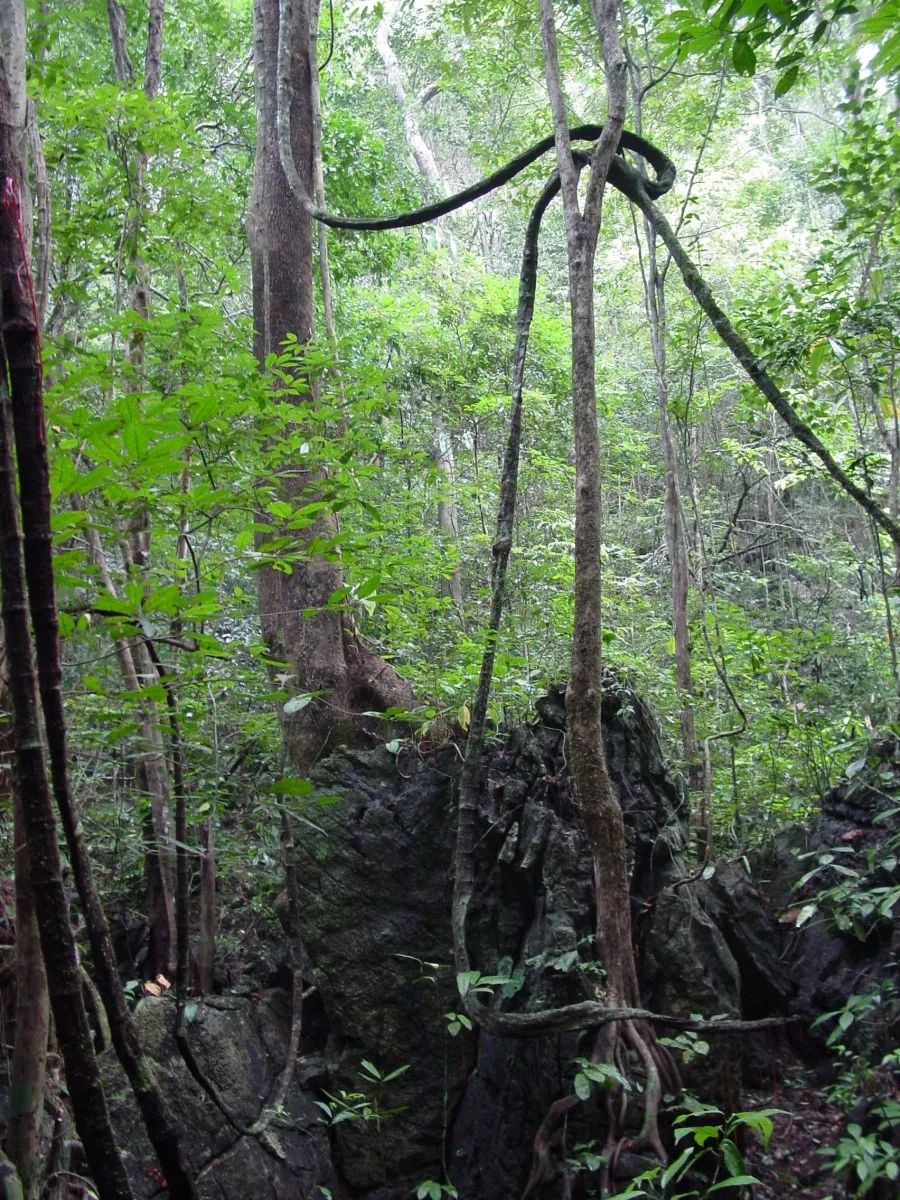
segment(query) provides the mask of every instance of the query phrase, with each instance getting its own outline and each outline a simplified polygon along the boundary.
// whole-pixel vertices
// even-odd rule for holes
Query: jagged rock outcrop
[[[808,1020],[841,1009],[852,994],[874,993],[895,984],[900,948],[900,738],[882,737],[874,739],[822,799],[822,816],[814,822],[786,827],[760,857],[755,869],[772,910],[780,916],[783,941],[780,957],[792,990],[791,1011]],[[895,1045],[900,1028],[900,1004],[878,1003],[867,1020],[854,1021],[844,1041],[868,1053]],[[894,897],[894,915],[881,911]],[[814,1046],[803,1032],[802,1047]],[[805,906],[817,906],[811,917]],[[818,1031],[820,1041],[829,1026]]]
[[[516,1043],[473,1032],[449,1038],[447,1015],[460,1007],[453,971],[449,921],[455,816],[454,785],[461,763],[460,749],[451,744],[425,752],[404,746],[393,760],[385,748],[365,753],[340,749],[316,769],[314,780],[321,792],[339,799],[313,814],[321,833],[305,830],[298,841],[303,933],[332,1033],[326,1053],[332,1093],[360,1088],[359,1063],[368,1058],[384,1071],[408,1064],[408,1071],[384,1088],[378,1105],[401,1112],[380,1122],[345,1121],[334,1129],[336,1166],[356,1194],[399,1198],[424,1177],[441,1178],[445,1165],[461,1196],[501,1199],[520,1196],[530,1166],[531,1140],[549,1105],[567,1089],[581,1045],[578,1035]],[[510,987],[494,989],[498,1004],[525,1011],[592,997],[599,974],[592,952],[593,893],[590,860],[567,772],[563,690],[557,687],[537,705],[538,719],[496,740],[485,756],[476,890],[468,933],[473,962],[483,974],[511,976]],[[662,901],[668,886],[685,875],[686,803],[682,785],[666,771],[653,722],[642,703],[627,686],[610,676],[604,707],[607,753],[629,827],[633,891],[639,901],[636,934],[645,950],[649,995],[679,1011],[739,1012],[739,973],[728,947],[687,888]]]
[[[141,1001],[134,1015],[143,1044],[156,1065],[157,1077],[183,1136],[189,1164],[196,1174],[201,1200],[245,1200],[258,1196],[273,1200],[321,1200],[320,1184],[337,1192],[328,1137],[310,1092],[299,1086],[290,1089],[283,1109],[258,1138],[237,1133],[188,1072],[172,1037],[176,1007],[170,997],[147,997]],[[204,1074],[214,1083],[240,1124],[248,1126],[255,1122],[284,1064],[290,1029],[290,998],[284,991],[272,990],[253,997],[222,996],[198,1004],[188,1035]],[[148,1199],[161,1193],[156,1157],[147,1139],[126,1079],[109,1051],[102,1058],[107,1093],[135,1196]]]

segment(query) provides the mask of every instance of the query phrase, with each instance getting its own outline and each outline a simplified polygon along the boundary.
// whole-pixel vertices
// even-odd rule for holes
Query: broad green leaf
[[[307,796],[314,790],[314,786],[309,780],[298,778],[286,778],[268,784],[266,790],[273,794],[289,796]]]
[[[709,1188],[706,1194],[711,1195],[729,1188],[746,1187],[760,1184],[760,1180],[752,1175],[745,1174],[718,1182]]]
[[[735,69],[740,74],[751,76],[755,74],[757,62],[755,52],[747,39],[740,34],[734,41],[732,52],[732,59]]]

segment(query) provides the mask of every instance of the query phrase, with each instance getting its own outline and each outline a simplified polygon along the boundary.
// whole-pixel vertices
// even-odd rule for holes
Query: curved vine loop
[[[672,254],[686,284],[718,334],[750,378],[787,425],[791,433],[821,462],[827,472],[890,537],[895,546],[900,547],[900,523],[872,498],[868,491],[850,477],[807,423],[731,323],[655,202],[670,190],[675,180],[675,165],[659,147],[633,132],[624,131],[609,171],[608,181],[642,210]],[[355,217],[333,214],[318,208],[307,193],[297,171],[292,152],[290,117],[292,94],[290,62],[294,13],[293,0],[281,0],[278,43],[277,132],[280,163],[296,201],[312,218],[332,228],[365,231],[410,228],[434,220],[489,194],[514,178],[555,145],[554,135],[548,135],[481,181],[441,201],[393,216]],[[569,130],[570,141],[594,141],[602,135],[603,124],[582,124]],[[652,166],[657,178],[650,179],[624,159],[623,152],[633,152]]]
[[[546,136],[485,178],[453,195],[428,205],[399,214],[374,217],[338,215],[318,208],[306,190],[297,170],[292,148],[290,115],[293,96],[291,70],[292,36],[295,17],[293,0],[281,0],[277,57],[277,113],[276,118],[279,159],[287,181],[297,203],[314,219],[332,228],[363,231],[388,230],[413,227],[430,222],[489,194],[513,179],[555,146],[554,134]],[[618,156],[613,160],[608,178],[613,185],[631,198],[638,180],[647,197],[658,199],[670,191],[675,179],[675,166],[665,153],[646,139],[630,131],[624,131],[620,140]],[[603,124],[580,124],[569,131],[570,141],[595,142],[603,132]],[[652,166],[657,178],[650,179],[626,163],[622,155],[626,151],[638,155]],[[584,156],[574,152],[579,171],[585,165]]]

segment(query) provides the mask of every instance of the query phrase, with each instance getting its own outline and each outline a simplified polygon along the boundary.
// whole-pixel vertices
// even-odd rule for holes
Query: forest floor
[[[768,1148],[764,1149],[755,1137],[748,1146],[744,1155],[748,1171],[762,1182],[754,1191],[756,1200],[780,1200],[791,1197],[801,1197],[805,1200],[825,1200],[829,1196],[843,1194],[843,1188],[834,1178],[822,1150],[835,1145],[847,1120],[845,1111],[828,1100],[828,1088],[807,1072],[794,1068],[773,1092],[745,1091],[743,1102],[746,1109],[779,1108],[785,1111],[773,1117],[775,1128]]]

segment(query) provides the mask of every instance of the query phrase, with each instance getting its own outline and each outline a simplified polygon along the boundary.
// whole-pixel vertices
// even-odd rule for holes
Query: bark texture
[[[667,357],[667,308],[666,279],[671,256],[660,262],[655,230],[645,217],[643,229],[647,260],[642,270],[646,309],[650,327],[660,421],[660,432],[665,470],[664,513],[666,547],[670,566],[672,621],[675,650],[675,674],[681,706],[680,717],[683,750],[689,788],[693,792],[702,788],[702,769],[695,721],[692,652],[688,615],[690,574],[677,449],[669,408],[669,379]],[[630,56],[628,60],[635,125],[638,134],[642,133],[644,89],[640,69]],[[709,134],[708,129],[689,180],[688,193],[689,198]],[[714,122],[718,107],[718,96],[710,120]],[[682,205],[681,218],[686,211],[687,197]]]
[[[572,332],[572,385],[575,458],[575,609],[571,674],[567,694],[572,750],[573,784],[594,856],[598,946],[606,972],[606,998],[611,1005],[637,1005],[638,993],[632,948],[623,813],[610,779],[602,742],[601,475],[595,379],[594,265],[606,179],[624,127],[626,62],[618,41],[615,0],[603,0],[593,6],[602,37],[609,101],[607,119],[591,160],[591,178],[582,214],[558,65],[552,0],[542,0],[541,9],[547,80],[553,118],[565,216]]]
[[[256,354],[262,369],[269,355],[282,352],[284,340],[291,334],[303,345],[313,337],[312,221],[308,210],[291,186],[281,163],[286,156],[307,201],[313,193],[313,139],[308,5],[304,2],[278,4],[278,0],[254,0],[254,54],[257,112],[256,160],[249,218]],[[412,704],[411,688],[358,638],[341,613],[327,607],[329,597],[343,583],[335,517],[325,509],[304,532],[291,570],[262,569],[258,580],[262,632],[271,658],[287,665],[292,690],[317,694],[314,701],[296,714],[284,718],[285,740],[292,763],[301,771],[334,742],[359,739],[361,727],[357,712]],[[322,476],[296,463],[285,462],[277,480],[278,497],[300,507],[321,495]],[[327,555],[306,553],[304,547],[315,539],[336,547]],[[279,25],[281,20],[281,61],[279,65]]]
[[[36,688],[14,473],[13,440],[10,400],[4,377],[0,382],[0,571],[4,627],[16,741],[15,769],[29,851],[30,872],[51,1004],[76,1123],[101,1200],[130,1200],[132,1195],[109,1120],[82,994],[82,981],[63,882],[54,815],[44,761]],[[35,324],[16,306],[17,288],[11,281],[21,260],[10,256],[11,221],[3,220],[0,236],[0,271],[2,275],[3,372],[22,384],[37,365],[26,344],[36,336]],[[6,125],[0,132],[0,183],[7,197],[12,183],[7,172],[9,163]],[[32,326],[32,338],[19,339],[17,327],[23,320]]]
[[[16,988],[16,1034],[10,1069],[10,1103],[6,1146],[21,1178],[24,1200],[31,1200],[38,1192],[40,1171],[39,1151],[44,1094],[49,1025],[49,998],[32,887],[23,799],[17,788],[13,800],[13,822],[16,938],[15,946]],[[5,708],[6,689],[4,683],[3,691]]]
[[[25,808],[27,798],[17,785],[13,790],[13,840],[15,895],[16,1036],[10,1067],[10,1098],[7,1149],[18,1170],[25,1200],[36,1196],[39,1184],[39,1142],[43,1110],[49,1023],[49,997],[32,886]],[[24,170],[18,151],[28,114],[24,104],[24,10],[18,5],[0,5],[0,137],[4,151],[3,165],[9,172],[11,184],[22,192]],[[5,659],[0,664],[0,695],[4,712],[11,710]]]

